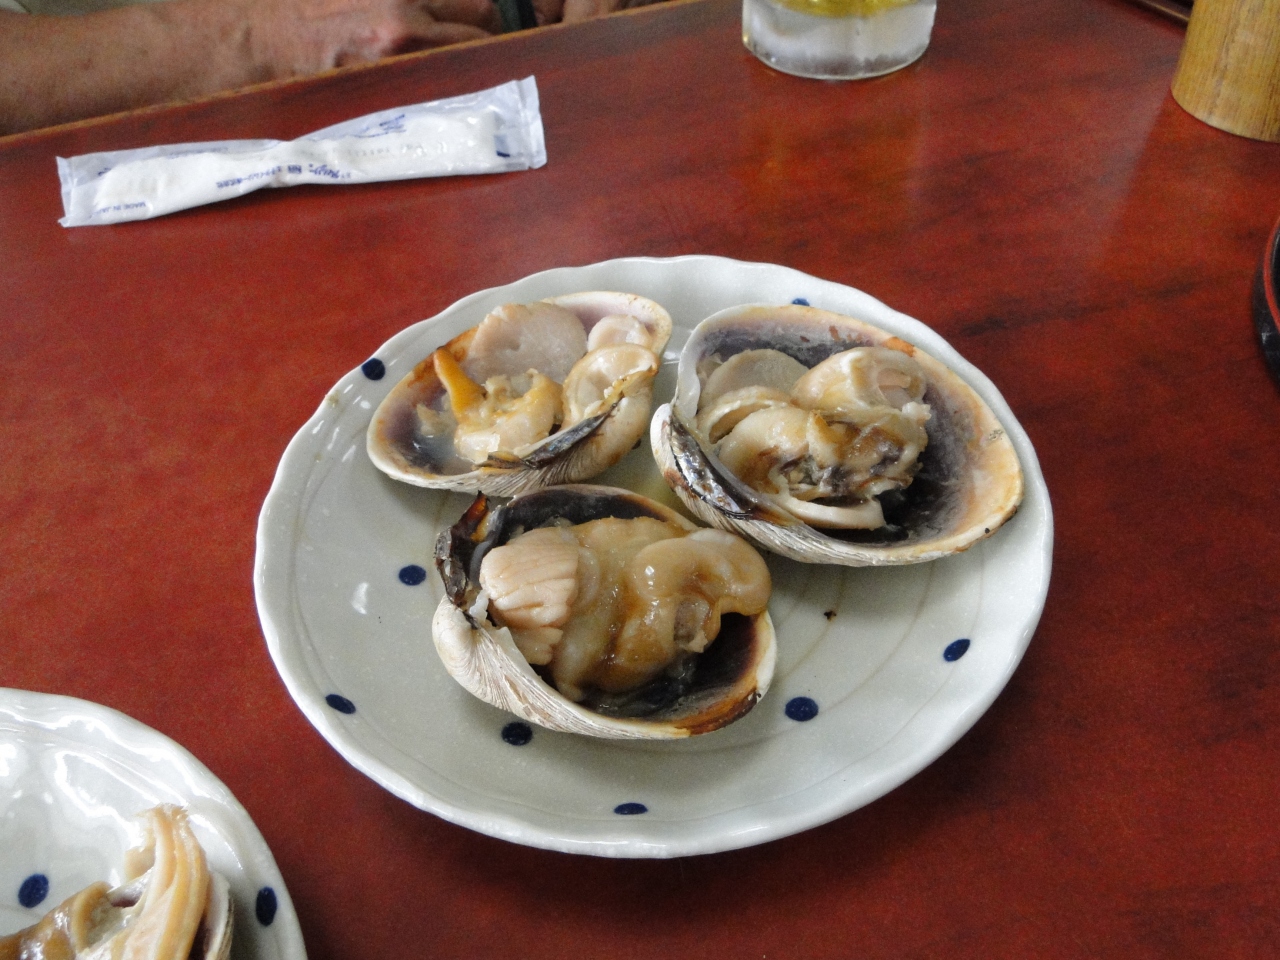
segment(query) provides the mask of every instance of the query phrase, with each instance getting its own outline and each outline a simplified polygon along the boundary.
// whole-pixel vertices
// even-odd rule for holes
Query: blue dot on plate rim
[[[345,714],[354,714],[356,711],[356,707],[352,701],[347,698],[335,693],[332,693],[325,696],[325,701],[327,705],[336,711]]]
[[[258,891],[255,902],[255,915],[259,923],[264,927],[270,926],[274,919],[278,908],[277,896],[271,886],[264,886]]]
[[[790,302],[794,305],[806,306],[810,306],[810,302],[808,299],[801,297],[797,297]]]
[[[519,721],[513,721],[508,723],[502,728],[501,737],[507,743],[514,746],[523,746],[529,743],[533,736],[533,731],[529,724]]]
[[[625,802],[616,806],[613,812],[616,814],[626,816],[643,814],[648,812],[648,808],[643,803],[635,802]]]
[[[945,649],[943,653],[943,658],[948,662],[953,662],[961,658],[968,651],[971,641],[967,638],[960,638],[950,643]]]
[[[39,873],[34,873],[23,880],[18,892],[18,900],[21,906],[30,909],[40,904],[48,896],[49,888],[49,881],[46,875]]]
[[[425,581],[427,574],[426,570],[422,566],[415,564],[410,564],[401,568],[398,572],[398,577],[401,582],[408,586],[415,586],[419,585]]]
[[[382,379],[386,372],[385,364],[377,358],[371,358],[363,363],[361,367],[362,373],[369,379],[375,381]]]
[[[819,706],[812,698],[802,696],[798,696],[790,699],[785,705],[784,712],[787,717],[798,722],[807,722],[817,716],[819,712]]]

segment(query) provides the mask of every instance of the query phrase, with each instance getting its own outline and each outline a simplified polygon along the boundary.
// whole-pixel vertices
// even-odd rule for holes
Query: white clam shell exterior
[[[210,872],[210,882],[209,903],[204,919],[205,949],[204,960],[229,960],[234,929],[234,910],[228,882],[221,874]]]

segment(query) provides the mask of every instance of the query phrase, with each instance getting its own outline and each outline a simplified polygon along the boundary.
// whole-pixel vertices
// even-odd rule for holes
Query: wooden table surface
[[[444,958],[1255,958],[1280,954],[1279,635],[1280,398],[1262,363],[1248,315],[1251,280],[1280,205],[1280,147],[1235,138],[1190,118],[1168,96],[1182,29],[1117,0],[943,0],[930,50],[918,64],[873,82],[805,82],[767,69],[743,50],[734,0],[697,0],[406,58],[368,69],[0,141],[0,685],[77,696],[117,708],[184,744],[233,790],[265,835],[293,896],[311,959],[393,956]],[[833,823],[753,849],[668,861],[617,861],[545,852],[478,835],[409,806],[348,765],[303,718],[271,665],[255,611],[251,578],[256,518],[284,447],[333,383],[396,331],[473,291],[555,266],[692,252],[777,263],[862,289],[934,327],[997,384],[1036,445],[1056,515],[1054,574],[1040,628],[1005,693],[951,751],[891,794]],[[144,223],[64,230],[54,157],[161,143],[296,135],[375,110],[467,92],[533,73],[539,84],[550,161],[543,170],[499,176],[270,191]]]

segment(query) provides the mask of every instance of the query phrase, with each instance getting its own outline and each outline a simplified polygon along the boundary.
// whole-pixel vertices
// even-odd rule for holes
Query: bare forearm
[[[61,17],[0,14],[0,103],[0,132],[10,132],[185,97],[270,78],[267,65],[254,62],[252,44],[243,27],[220,21],[217,8],[179,0],[171,3],[126,7],[89,15]]]
[[[151,104],[189,98],[269,80],[312,73],[337,66],[372,60],[392,53],[482,37],[497,28],[497,14],[489,0],[448,0],[447,16],[469,19],[471,23],[437,21],[428,7],[407,4],[402,0],[173,0],[79,16],[57,17],[0,13],[0,133],[8,133]]]

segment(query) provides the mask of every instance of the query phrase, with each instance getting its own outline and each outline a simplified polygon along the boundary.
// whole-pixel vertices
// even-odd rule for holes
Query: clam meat
[[[762,547],[799,561],[859,565],[917,563],[961,551],[996,530],[1016,509],[1022,497],[1022,472],[1011,442],[989,406],[958,375],[919,348],[863,321],[803,306],[749,307],[727,309],[698,325],[682,353],[675,401],[659,410],[650,429],[654,453],[667,482],[699,519],[748,537]]]
[[[721,530],[701,528],[660,504],[616,488],[572,485],[526,494],[492,511],[483,494],[437,544],[437,564],[447,589],[433,621],[433,639],[448,672],[475,696],[550,729],[614,738],[677,738],[716,729],[745,714],[768,687],[774,664],[774,636],[767,609],[771,586],[769,570],[755,548],[739,537]]]
[[[589,291],[525,304],[506,304],[489,313],[479,324],[434,351],[394,388],[373,415],[366,444],[374,464],[390,476],[420,486],[504,495],[590,478],[615,463],[643,437],[650,418],[652,386],[671,328],[671,317],[657,303],[632,294]]]
[[[0,938],[0,960],[111,960],[122,957],[138,960],[228,960],[233,925],[228,881],[207,868],[205,855],[181,808],[163,804],[143,814],[143,844],[125,853],[125,883],[116,889],[100,881],[71,896],[31,927]]]

